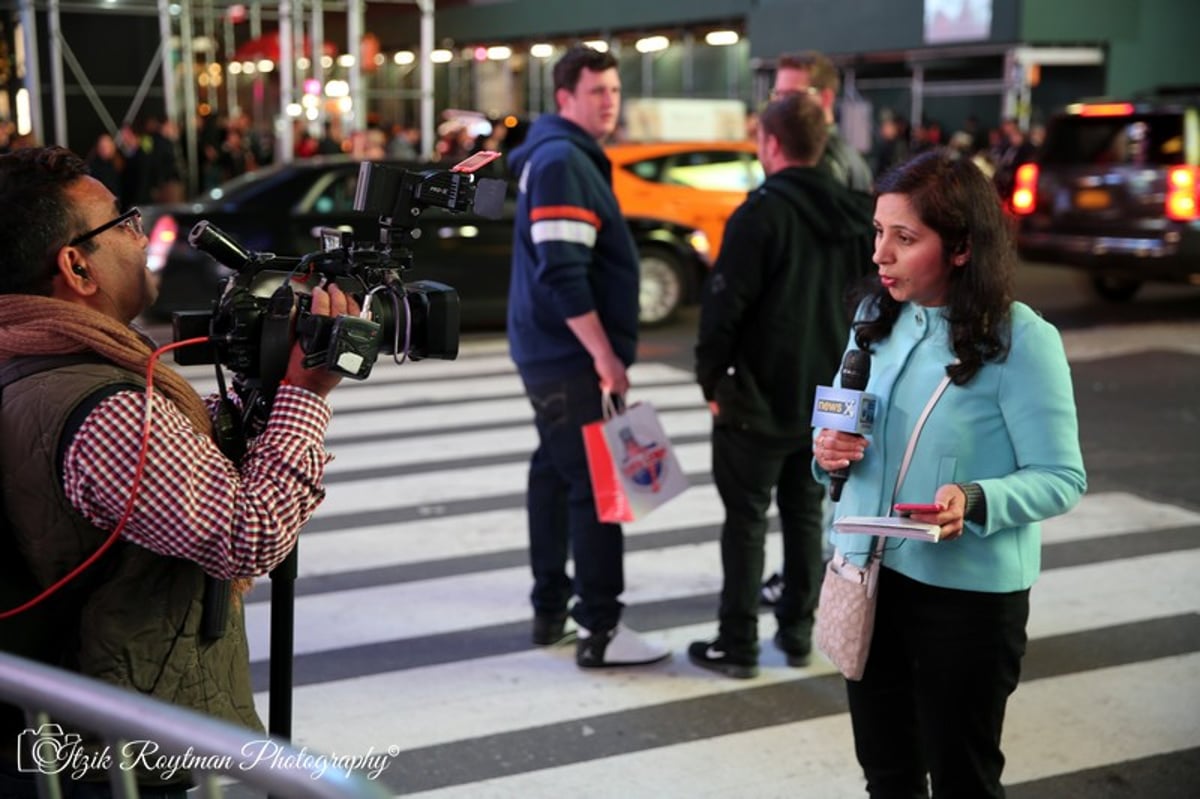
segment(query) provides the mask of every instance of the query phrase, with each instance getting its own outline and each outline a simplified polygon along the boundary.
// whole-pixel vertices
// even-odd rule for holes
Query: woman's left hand
[[[944,509],[935,513],[912,513],[910,517],[915,521],[928,524],[938,524],[941,528],[940,541],[949,541],[960,537],[964,531],[964,515],[966,500],[965,494],[957,484],[946,484],[939,488],[935,497],[935,502],[941,505]]]

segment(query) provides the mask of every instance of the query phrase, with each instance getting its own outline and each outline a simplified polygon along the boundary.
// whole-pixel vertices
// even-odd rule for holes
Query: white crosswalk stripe
[[[709,416],[688,372],[661,363],[635,366],[631,399],[654,403],[694,484],[684,495],[642,521],[626,526],[626,604],[653,619],[646,634],[673,647],[675,657],[659,667],[614,672],[579,670],[570,646],[536,650],[527,644],[529,616],[524,496],[527,456],[536,442],[528,403],[504,353],[484,351],[453,362],[378,367],[371,380],[335,391],[328,498],[300,545],[295,647],[294,740],[299,744],[338,754],[391,751],[396,761],[380,778],[397,793],[439,797],[754,795],[863,796],[840,682],[822,657],[805,669],[789,669],[769,641],[774,618],[763,613],[762,677],[749,682],[724,679],[690,666],[682,652],[689,641],[713,634],[721,578],[718,537],[722,511],[709,472]],[[1048,565],[1032,594],[1030,674],[1010,702],[1006,731],[1007,783],[1031,782],[1129,760],[1196,748],[1200,738],[1200,660],[1196,618],[1200,610],[1199,555],[1194,545],[1200,514],[1123,492],[1088,494],[1074,512],[1045,524]],[[268,657],[270,603],[258,595],[246,607],[252,659],[261,670]],[[1125,631],[1153,629],[1148,650],[1130,655],[1103,651]],[[797,697],[768,721],[754,722],[763,704],[753,696]],[[1040,642],[1076,648],[1067,667],[1036,655]],[[711,715],[712,734],[693,718],[706,705],[750,719],[736,723]],[[770,535],[768,563],[779,563],[777,534]],[[687,719],[688,728],[672,735],[674,718]],[[256,696],[265,719],[269,700],[264,690]],[[204,385],[205,371],[189,368],[187,375]],[[389,660],[398,651],[412,658],[398,665]],[[389,510],[405,520],[387,522]]]

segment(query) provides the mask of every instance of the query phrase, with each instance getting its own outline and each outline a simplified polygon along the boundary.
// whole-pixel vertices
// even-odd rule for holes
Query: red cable
[[[0,613],[0,620],[15,616],[32,608],[59,590],[93,564],[116,542],[132,514],[142,478],[148,453],[148,443],[152,418],[153,372],[155,363],[160,355],[177,348],[210,342],[209,337],[199,337],[165,345],[154,351],[148,362],[146,374],[146,405],[138,461],[130,492],[130,496],[122,515],[109,537],[95,552],[65,575],[33,598],[18,607]]]

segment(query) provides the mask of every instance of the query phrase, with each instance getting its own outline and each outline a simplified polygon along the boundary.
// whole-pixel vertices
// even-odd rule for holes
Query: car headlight
[[[694,230],[688,235],[687,240],[689,244],[706,263],[711,263],[711,248],[708,238],[704,232],[699,230]]]

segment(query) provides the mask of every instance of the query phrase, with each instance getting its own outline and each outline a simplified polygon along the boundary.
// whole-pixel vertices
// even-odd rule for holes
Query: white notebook
[[[836,532],[848,534],[860,534],[877,536],[898,537],[934,542],[940,541],[941,529],[938,525],[917,522],[905,517],[843,517],[834,521],[833,527]]]

